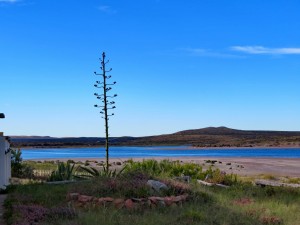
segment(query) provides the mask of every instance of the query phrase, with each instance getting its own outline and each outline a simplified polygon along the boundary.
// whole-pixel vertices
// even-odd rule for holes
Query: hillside
[[[192,145],[196,147],[276,147],[300,147],[300,132],[284,131],[254,131],[240,130],[223,127],[209,127],[207,128],[188,130],[178,132],[171,134],[142,137],[112,137],[110,140],[112,145],[124,145],[128,146],[147,145]],[[55,147],[78,146],[97,146],[104,145],[105,138],[85,137],[74,138],[70,137],[66,138],[41,137],[35,136],[27,137],[21,136],[12,136],[11,139],[14,147]]]

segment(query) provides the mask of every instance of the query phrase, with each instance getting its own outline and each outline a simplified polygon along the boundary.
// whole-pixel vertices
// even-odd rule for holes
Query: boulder
[[[157,192],[159,192],[163,190],[168,190],[168,189],[167,185],[159,181],[153,180],[149,180],[148,179],[147,184],[149,187]]]

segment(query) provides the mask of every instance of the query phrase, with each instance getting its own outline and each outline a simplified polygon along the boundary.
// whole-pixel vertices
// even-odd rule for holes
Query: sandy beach
[[[300,177],[300,158],[242,158],[234,157],[236,158],[208,157],[165,157],[152,157],[150,158],[131,158],[136,161],[141,161],[144,159],[154,159],[159,160],[168,159],[174,161],[178,160],[182,162],[191,162],[196,163],[202,165],[204,169],[209,167],[212,164],[205,161],[209,160],[214,160],[218,161],[212,166],[228,173],[232,173],[237,174],[243,176],[255,176],[265,174],[279,176]],[[75,162],[79,161],[84,162],[87,160],[100,162],[105,160],[105,158],[72,158]],[[124,162],[130,158],[111,158],[110,161],[111,164],[115,164],[115,162]],[[53,160],[66,161],[69,159],[40,159],[35,161],[51,161]]]

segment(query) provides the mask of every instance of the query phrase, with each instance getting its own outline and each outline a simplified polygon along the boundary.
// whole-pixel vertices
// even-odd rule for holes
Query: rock
[[[171,197],[165,197],[164,200],[165,205],[169,206],[173,204],[173,198]]]
[[[98,203],[97,201],[96,205],[101,206],[103,206],[105,204],[105,200],[104,202],[103,198],[98,198]]]
[[[133,209],[135,205],[131,199],[127,199],[124,204],[127,209]]]
[[[113,202],[113,203],[115,207],[115,208],[120,209],[124,206],[124,199],[115,199]]]
[[[122,163],[120,162],[116,162],[116,165],[122,165]]]
[[[180,196],[174,196],[173,198],[172,196],[172,201],[176,203],[182,201],[182,197]]]
[[[137,203],[143,202],[147,200],[146,198],[132,198],[130,199],[134,202],[139,202]]]
[[[164,201],[164,198],[160,197],[156,197],[154,196],[152,197],[148,197],[149,201],[150,199],[151,201],[156,203],[158,201]]]
[[[79,194],[80,193],[70,193],[67,195],[67,199],[68,201],[73,200],[75,201],[78,200]]]
[[[211,179],[212,178],[211,174],[207,174],[204,180],[206,181]]]
[[[156,190],[154,191],[160,192],[162,190],[168,190],[168,187],[166,186],[167,185],[159,181],[152,180],[148,180],[147,183],[148,186],[152,188],[150,189]]]
[[[94,199],[93,198],[92,196],[80,195],[78,197],[78,201],[82,203],[85,203],[90,202]]]
[[[113,202],[115,200],[113,198],[109,197],[105,197],[103,198],[102,198],[104,202]]]
[[[231,163],[226,163],[226,165],[231,165]]]

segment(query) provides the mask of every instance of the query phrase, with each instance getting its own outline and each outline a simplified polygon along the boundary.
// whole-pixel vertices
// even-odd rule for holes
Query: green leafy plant
[[[74,168],[75,164],[72,164],[68,162],[66,164],[62,162],[58,164],[57,169],[58,170],[53,171],[50,176],[48,180],[51,181],[56,181],[71,180],[73,177]]]
[[[115,170],[117,169],[112,170],[108,169],[103,164],[103,169],[101,170],[97,169],[93,167],[81,166],[79,166],[77,170],[77,174],[74,176],[77,178],[83,178],[102,177],[117,177],[121,175],[126,168],[126,166],[124,167],[120,170]]]
[[[156,176],[164,175],[173,177],[176,176],[180,176],[184,175],[186,176],[190,176],[195,179],[200,179],[202,176],[202,168],[200,165],[192,163],[188,163],[182,164],[178,161],[163,160],[159,162],[155,160],[144,160],[141,162],[135,162],[132,160],[127,161],[127,162],[125,170],[128,171],[142,171],[148,173],[149,175]]]
[[[33,168],[29,165],[22,163],[22,153],[20,149],[10,149],[11,151],[11,172],[13,177],[24,178],[30,178],[30,179],[34,178],[34,175]]]

